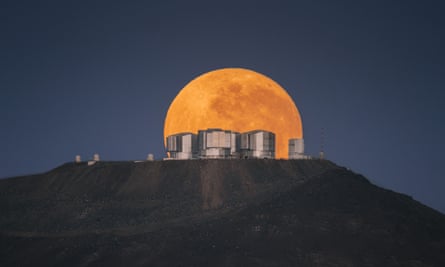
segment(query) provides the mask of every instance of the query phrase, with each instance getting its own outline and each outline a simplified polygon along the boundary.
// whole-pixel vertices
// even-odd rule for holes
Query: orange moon
[[[224,68],[203,74],[190,82],[180,91],[171,104],[166,115],[164,127],[164,143],[167,136],[183,132],[191,132],[196,133],[200,130],[211,128],[218,128],[240,132],[260,129],[275,132],[276,140],[276,158],[288,158],[288,139],[293,138],[303,138],[302,123],[299,112],[292,99],[282,87],[271,79],[254,71],[240,68]]]

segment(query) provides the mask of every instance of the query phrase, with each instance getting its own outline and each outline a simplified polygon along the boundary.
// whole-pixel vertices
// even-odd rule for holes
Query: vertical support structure
[[[324,160],[325,155],[324,150],[325,134],[325,129],[323,128],[321,128],[320,145],[320,154],[319,156],[320,160]]]

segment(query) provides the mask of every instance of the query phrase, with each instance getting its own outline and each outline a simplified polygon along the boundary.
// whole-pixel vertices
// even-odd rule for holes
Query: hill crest
[[[309,160],[194,160],[188,161],[124,162],[99,162],[94,165],[68,163],[42,174],[0,180],[0,257],[5,260],[6,266],[23,265],[106,265],[119,266],[124,264],[167,266],[271,266],[442,266],[445,262],[445,216],[405,195],[375,186],[365,178],[329,161]]]

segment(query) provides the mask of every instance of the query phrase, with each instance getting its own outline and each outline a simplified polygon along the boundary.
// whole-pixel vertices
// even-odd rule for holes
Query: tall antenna
[[[321,128],[320,143],[320,152],[319,156],[320,160],[323,160],[324,158],[324,150],[325,134],[325,129],[323,128]]]

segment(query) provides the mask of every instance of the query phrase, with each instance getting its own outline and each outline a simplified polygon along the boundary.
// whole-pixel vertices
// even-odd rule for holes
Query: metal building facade
[[[240,134],[229,130],[224,130],[217,128],[212,128],[205,130],[199,130],[198,135],[191,133],[180,133],[166,137],[166,149],[168,153],[169,159],[183,159],[206,158],[259,158],[263,159],[268,158],[272,159],[275,158],[275,134],[264,130],[256,130]]]
[[[303,159],[307,157],[304,154],[304,139],[300,139],[296,138],[294,139],[289,139],[288,148],[288,158],[291,159]]]
[[[236,132],[231,132],[231,157],[234,158],[239,158],[240,156],[240,141],[241,143],[240,137],[241,137],[240,133]]]
[[[199,158],[227,158],[236,157],[239,150],[239,133],[227,130],[223,130],[218,128],[212,128],[205,130],[200,130],[198,133],[198,142]]]
[[[241,136],[240,149],[241,157],[246,158],[268,158],[272,159],[275,158],[275,134],[271,132],[262,130],[255,130],[250,132],[242,133]]]
[[[197,157],[197,135],[192,133],[180,133],[174,135],[168,136],[166,140],[166,149],[169,154],[169,158],[174,159],[192,159]]]

